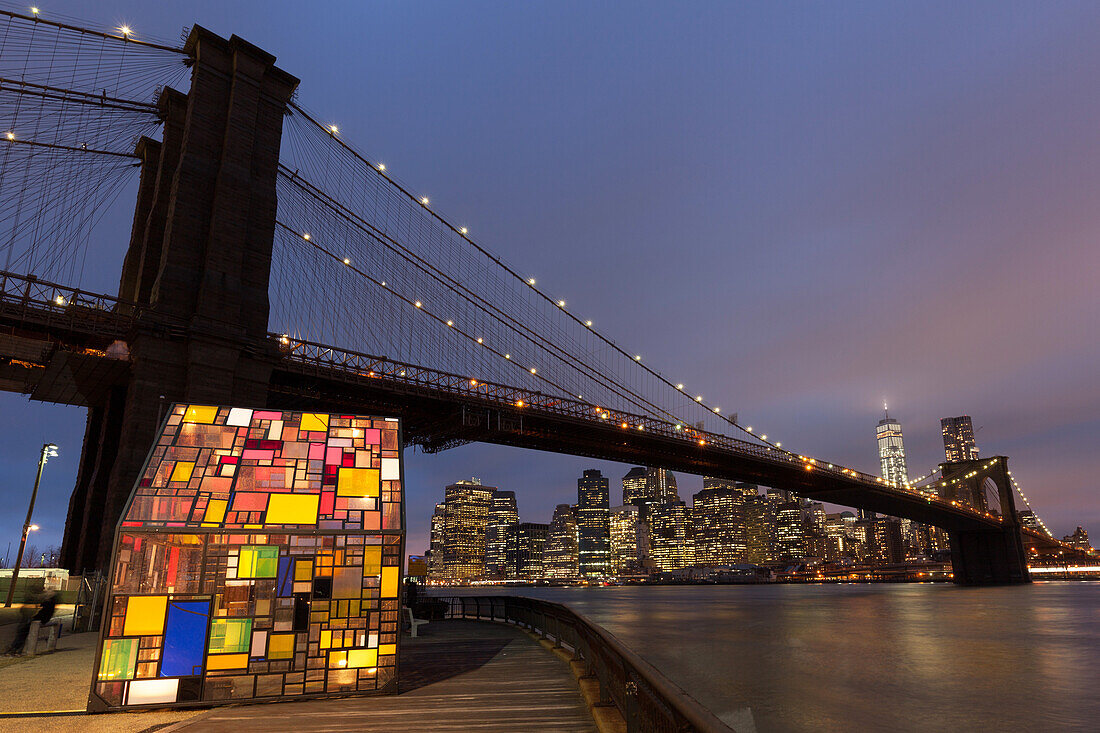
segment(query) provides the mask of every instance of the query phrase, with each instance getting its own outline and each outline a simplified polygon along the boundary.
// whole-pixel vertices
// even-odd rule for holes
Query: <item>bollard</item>
[[[41,627],[41,621],[34,620],[30,622],[29,631],[24,645],[23,654],[26,656],[35,656],[37,645],[38,637]]]

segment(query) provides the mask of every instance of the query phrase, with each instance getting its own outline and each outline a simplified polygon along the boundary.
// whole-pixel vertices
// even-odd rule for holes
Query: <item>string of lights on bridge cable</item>
[[[177,47],[124,35],[120,30],[96,30],[83,23],[23,6],[17,9],[0,7],[0,268],[9,271],[21,270],[55,281],[81,283],[89,257],[89,236],[96,223],[110,214],[113,203],[136,176],[134,147],[140,136],[154,136],[161,125],[155,98],[162,87],[177,83],[187,72],[187,58]]]
[[[129,25],[105,26],[102,30],[88,27],[90,21],[50,11],[45,14],[40,6],[24,6],[6,2],[2,4],[20,8],[20,10],[5,10],[0,7],[0,15],[13,19],[28,21],[37,25],[48,26],[73,32],[81,35],[121,41],[138,46],[180,54],[186,53],[178,46],[172,46],[166,39],[146,40],[153,35],[143,34],[146,38],[139,38]]]
[[[675,422],[677,418],[628,387],[618,385],[556,345],[535,332],[529,331],[518,321],[479,295],[463,288],[462,284],[352,212],[347,210],[339,203],[293,172],[281,167],[280,175],[352,223],[357,229],[442,285],[450,289],[481,312],[487,314],[496,322],[572,364],[602,385],[626,398],[642,410],[651,409],[664,414]],[[310,233],[300,233],[301,238],[328,255],[333,260],[351,264],[351,259],[323,248]],[[525,369],[548,384],[553,382],[546,377],[512,359],[511,353],[502,352],[513,366]],[[395,295],[393,288],[383,281],[370,277],[371,282]],[[486,346],[483,336],[478,335],[475,340],[480,345]],[[552,383],[564,392],[568,392],[564,384]],[[445,320],[448,327],[453,327],[454,319],[450,318]],[[286,231],[293,231],[292,227],[280,221]],[[408,296],[403,301],[412,302],[414,296]],[[577,395],[577,399],[584,400],[583,395]],[[459,328],[458,333],[466,333]]]
[[[23,145],[45,149],[72,152],[114,156],[123,158],[138,159],[140,158],[132,152],[105,150],[90,148],[85,144],[78,146],[62,145],[53,143],[39,142],[28,140],[22,140],[17,138],[14,132],[10,131],[5,133],[4,140],[10,144]]]
[[[338,125],[321,123],[317,118],[298,103],[292,103],[292,109],[344,150],[399,191],[410,201],[420,206],[426,214],[434,219],[482,255],[488,258],[514,279],[524,284],[541,299],[557,308],[569,319],[588,330],[607,346],[633,362],[651,376],[690,399],[683,384],[674,382],[643,362],[641,356],[625,350],[595,327],[592,320],[585,320],[568,311],[566,300],[553,297],[540,288],[535,278],[524,276],[497,256],[475,241],[469,233],[468,227],[455,225],[429,206],[431,201],[425,196],[418,196],[396,179],[383,163],[371,161],[340,136]],[[754,430],[751,426],[744,426],[728,416],[722,414],[719,407],[708,404],[700,394],[693,399],[695,404],[704,407],[724,422],[767,445],[796,459],[797,454],[783,448],[780,442],[768,439],[767,435]]]

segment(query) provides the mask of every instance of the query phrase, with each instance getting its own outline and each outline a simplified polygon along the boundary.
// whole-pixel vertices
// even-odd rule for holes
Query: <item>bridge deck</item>
[[[418,639],[403,638],[400,663],[401,693],[394,695],[249,705],[214,709],[173,730],[199,731],[268,732],[274,729],[314,731],[376,731],[388,733],[409,730],[436,731],[592,731],[596,728],[567,664],[518,629],[498,624],[469,621],[440,621],[421,627]]]

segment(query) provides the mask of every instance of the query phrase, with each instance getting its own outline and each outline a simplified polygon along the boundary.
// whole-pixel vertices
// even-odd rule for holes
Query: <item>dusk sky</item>
[[[1079,525],[1100,534],[1096,466],[1100,445],[1100,204],[1099,4],[1090,2],[797,3],[509,2],[66,2],[43,0],[42,10],[171,39],[195,22],[225,36],[235,33],[278,56],[278,65],[301,79],[299,99],[448,216],[469,224],[481,242],[598,321],[617,341],[795,450],[878,474],[874,429],[885,400],[904,427],[911,476],[922,475],[943,459],[939,417],[971,414],[982,456],[1004,454],[1036,511],[1059,538]],[[628,465],[474,444],[435,455],[405,451],[410,553],[426,549],[429,516],[445,485],[470,476],[516,492],[522,521],[548,522],[555,504],[576,501],[576,479],[584,468],[598,467],[611,477],[613,505]],[[59,544],[81,448],[85,411],[3,393],[1,542],[17,544],[41,442],[56,442],[62,453],[47,469],[34,521],[43,526],[35,545]],[[82,282],[88,290],[115,290],[134,196],[125,192],[122,211],[92,236],[101,277]],[[689,501],[702,479],[680,475],[681,496]]]

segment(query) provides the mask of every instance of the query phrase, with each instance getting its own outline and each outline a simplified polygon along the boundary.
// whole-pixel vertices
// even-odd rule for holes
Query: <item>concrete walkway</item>
[[[72,634],[64,633],[55,652],[34,657],[0,657],[0,731],[75,733],[94,731],[129,732],[150,731],[197,715],[200,711],[160,711],[141,713],[87,715],[83,713],[86,707],[98,634],[94,633]],[[27,712],[49,713],[42,715],[12,715]],[[13,629],[0,627],[12,633]]]
[[[269,733],[274,723],[281,730],[312,731],[359,731],[393,733],[400,731],[469,731],[511,733],[516,731],[589,732],[597,730],[567,663],[521,630],[499,624],[469,621],[447,621],[428,624],[417,639],[403,638],[400,664],[401,692],[394,695],[252,705],[215,709],[176,729],[190,732],[209,731]]]
[[[224,731],[232,733],[267,733],[284,730],[319,731],[375,731],[391,733],[408,730],[509,732],[535,730],[550,733],[596,730],[595,725],[567,662],[522,631],[502,624],[468,621],[442,621],[421,627],[418,639],[401,639],[400,694],[230,706],[187,711],[157,711],[134,713],[83,714],[89,688],[97,634],[63,635],[55,653],[32,658],[0,658],[0,731],[56,732],[120,731],[148,733],[155,731]],[[20,711],[62,711],[54,715],[11,715]]]

